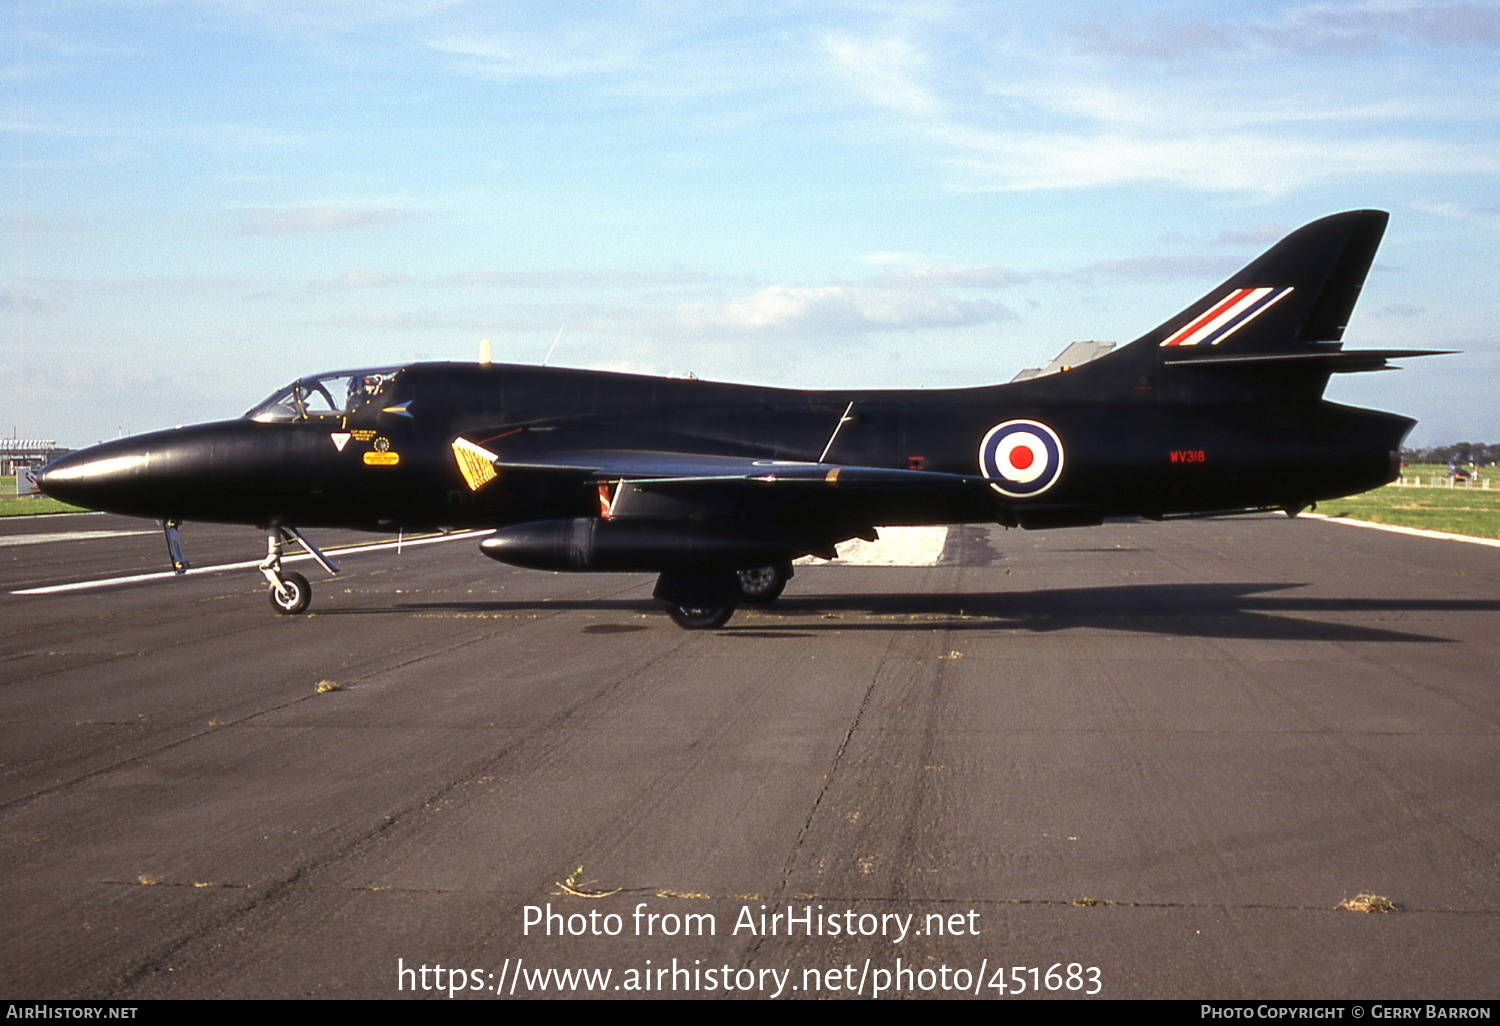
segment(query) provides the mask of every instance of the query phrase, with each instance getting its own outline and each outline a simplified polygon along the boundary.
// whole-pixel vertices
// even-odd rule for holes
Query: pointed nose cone
[[[365,494],[355,489],[342,506],[325,496],[330,466],[341,452],[330,442],[326,428],[236,420],[183,427],[108,442],[71,454],[49,464],[38,477],[43,492],[66,502],[112,513],[153,519],[258,524],[282,521],[310,525],[357,521]]]
[[[43,468],[37,476],[38,486],[50,497],[84,508],[141,515],[138,508],[142,499],[142,485],[151,461],[149,448],[131,439],[94,446],[62,457]]]

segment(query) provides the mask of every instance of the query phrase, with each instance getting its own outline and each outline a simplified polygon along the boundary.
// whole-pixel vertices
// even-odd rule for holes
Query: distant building
[[[0,476],[10,476],[15,474],[17,466],[40,466],[73,450],[58,447],[52,440],[12,439],[0,439]]]

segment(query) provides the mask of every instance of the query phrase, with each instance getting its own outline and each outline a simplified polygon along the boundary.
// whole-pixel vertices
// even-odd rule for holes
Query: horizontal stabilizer
[[[1451,355],[1456,351],[1426,350],[1393,350],[1343,351],[1199,355],[1194,353],[1178,358],[1168,358],[1164,361],[1168,366],[1201,367],[1230,370],[1237,369],[1256,369],[1274,366],[1293,368],[1305,368],[1330,373],[1351,373],[1395,369],[1389,364],[1390,360],[1436,355]]]

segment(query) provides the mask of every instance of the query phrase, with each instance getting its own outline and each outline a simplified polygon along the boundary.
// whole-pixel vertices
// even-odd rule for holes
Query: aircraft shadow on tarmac
[[[1117,585],[1032,591],[925,594],[898,593],[784,596],[778,603],[719,631],[724,635],[780,636],[838,631],[965,630],[1008,630],[1043,632],[1088,628],[1170,636],[1289,641],[1449,643],[1458,640],[1441,635],[1439,623],[1410,624],[1418,630],[1396,628],[1409,615],[1500,611],[1500,600],[1315,597],[1276,593],[1306,587],[1303,583],[1220,583]],[[405,602],[387,611],[439,615],[520,614],[569,610],[639,614],[661,608],[649,599],[570,598],[544,601]],[[622,633],[645,624],[595,625],[583,628],[593,633]],[[1390,628],[1342,621],[1349,614],[1391,622]],[[324,615],[380,613],[388,610],[328,611]]]

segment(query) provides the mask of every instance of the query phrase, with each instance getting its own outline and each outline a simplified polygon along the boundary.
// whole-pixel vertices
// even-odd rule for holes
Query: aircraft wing
[[[570,449],[500,454],[460,437],[452,443],[455,459],[468,485],[476,491],[502,476],[525,473],[562,475],[599,488],[601,508],[609,518],[646,517],[672,519],[728,518],[770,526],[818,540],[819,548],[829,539],[872,537],[877,526],[919,523],[999,520],[999,499],[981,476],[906,469],[650,450]]]
[[[636,450],[572,450],[528,458],[508,458],[492,453],[491,465],[497,470],[528,470],[570,473],[601,482],[637,482],[657,484],[714,482],[803,483],[849,487],[941,489],[985,484],[984,479],[976,475],[963,475],[917,470],[731,456]]]

